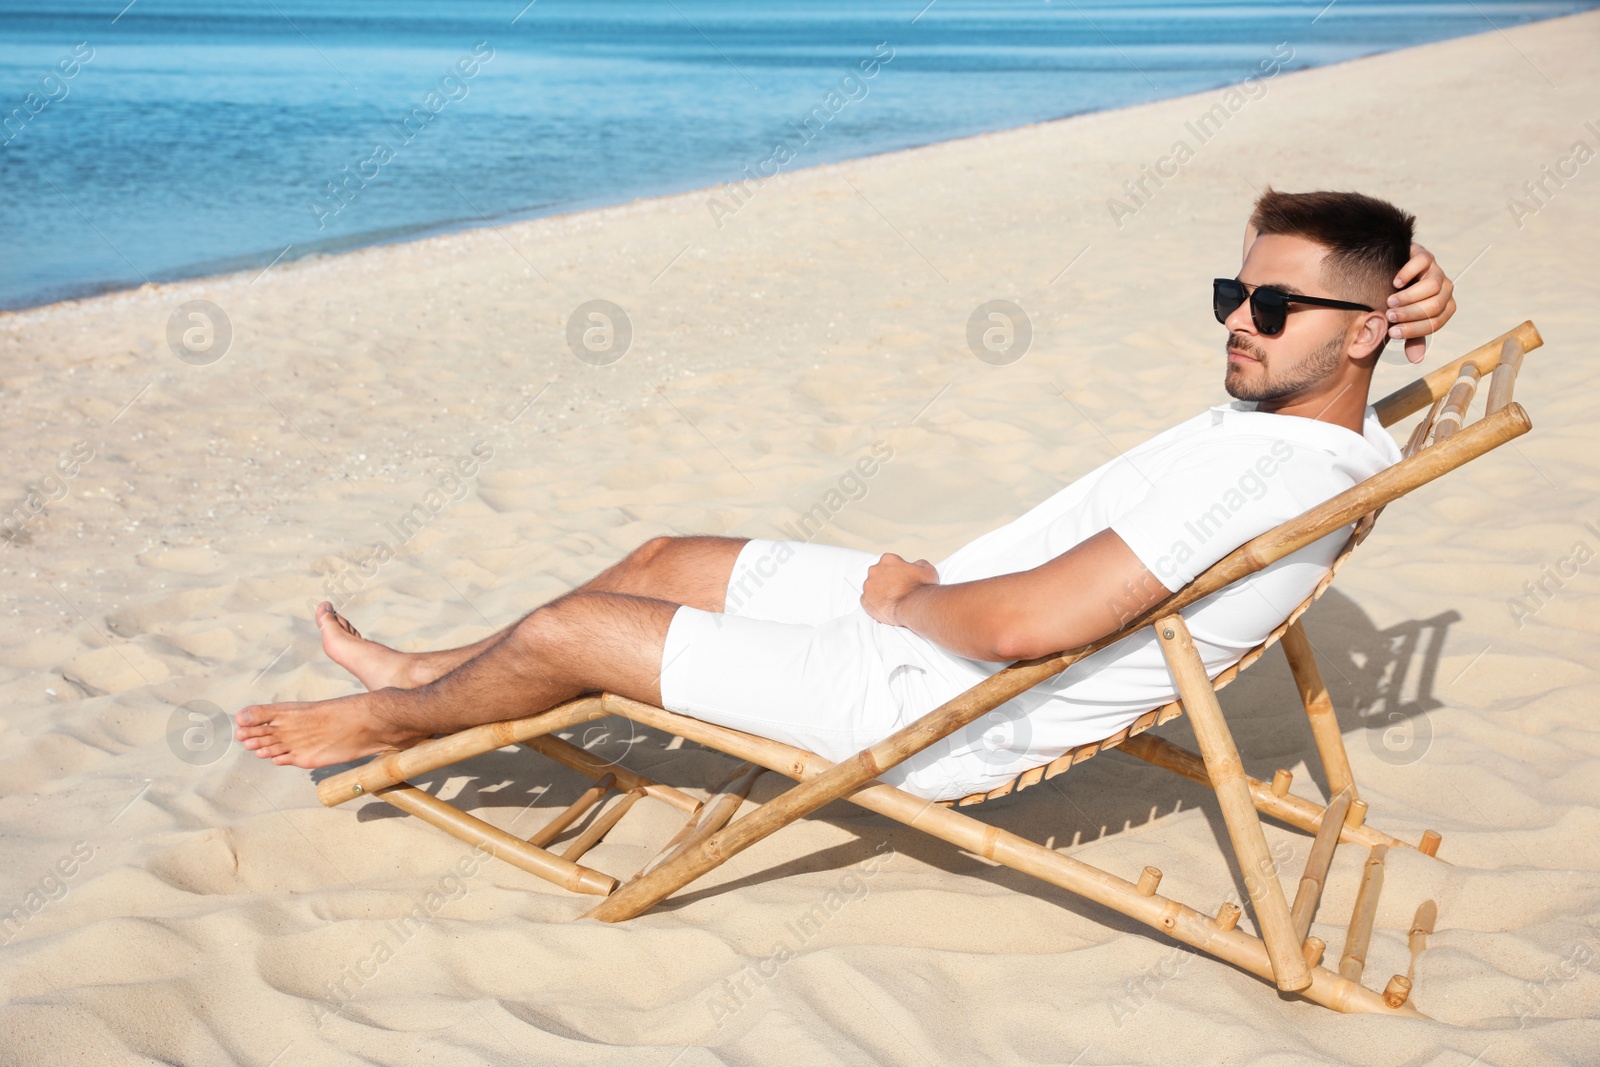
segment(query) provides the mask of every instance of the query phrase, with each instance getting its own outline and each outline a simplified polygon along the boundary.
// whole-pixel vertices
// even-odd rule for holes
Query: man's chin
[[[1225,391],[1236,400],[1245,401],[1256,401],[1262,399],[1263,393],[1260,382],[1252,381],[1251,378],[1241,366],[1230,362],[1227,367],[1224,384]]]

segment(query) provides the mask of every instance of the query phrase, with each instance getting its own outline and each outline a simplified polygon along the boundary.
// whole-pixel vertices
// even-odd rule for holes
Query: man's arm
[[[862,606],[876,621],[905,627],[956,655],[986,661],[1029,659],[1081,646],[1117,629],[1170,594],[1115,532],[1106,529],[1052,560],[1032,570],[950,585],[940,585],[935,568],[926,561],[908,562],[893,553],[886,554],[869,571],[862,594]]]

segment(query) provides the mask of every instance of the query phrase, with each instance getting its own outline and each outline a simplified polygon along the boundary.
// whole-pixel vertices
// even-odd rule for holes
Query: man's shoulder
[[[1282,442],[1299,450],[1323,453],[1367,470],[1367,477],[1402,458],[1398,446],[1381,424],[1372,406],[1366,407],[1362,433],[1343,426],[1298,415],[1258,411],[1253,403],[1235,401],[1213,406],[1199,416],[1178,425],[1190,428],[1194,436],[1239,441]]]

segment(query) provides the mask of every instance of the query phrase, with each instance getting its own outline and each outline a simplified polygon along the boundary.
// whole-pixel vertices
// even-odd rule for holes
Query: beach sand
[[[1585,143],[1600,148],[1600,13],[1417,48],[1265,81],[1203,145],[1186,127],[1225,98],[1222,90],[788,174],[759,188],[718,228],[704,191],[2,315],[4,504],[28,512],[0,558],[8,615],[0,644],[1,907],[12,910],[0,963],[0,1064],[336,1064],[1593,1063],[1600,1055],[1600,745],[1592,724],[1600,686],[1600,440],[1590,377],[1600,341],[1600,163],[1587,163],[1536,202],[1521,191]],[[1335,1015],[1163,939],[1122,917],[843,804],[831,806],[627,925],[572,921],[592,904],[501,863],[465,864],[466,846],[375,801],[321,808],[309,773],[262,763],[207,725],[203,709],[352,693],[356,683],[322,656],[308,607],[341,582],[349,616],[370,636],[412,650],[469,642],[582,580],[651,535],[695,532],[779,536],[819,501],[831,514],[817,540],[937,559],[1139,440],[1224,398],[1221,335],[1207,307],[1208,279],[1236,270],[1244,215],[1266,187],[1357,188],[1404,205],[1458,284],[1459,309],[1427,367],[1532,318],[1546,337],[1521,377],[1534,432],[1393,507],[1309,618],[1372,824],[1409,841],[1438,829],[1448,865],[1392,851],[1366,976],[1378,986],[1409,963],[1404,935],[1419,901],[1437,899],[1440,927],[1417,964],[1415,1002],[1433,1021]],[[1166,872],[1161,890],[1206,912],[1243,889],[1210,791],[1113,752],[979,816],[1131,878],[1147,863]],[[1289,674],[1275,651],[1223,695],[1250,774],[1293,769],[1297,793],[1323,797]],[[428,779],[441,795],[526,836],[581,790],[579,778],[532,756],[501,751]],[[572,739],[700,795],[729,764],[699,747],[612,721]],[[632,345],[610,366],[576,359],[564,332],[575,307],[602,298],[626,309]],[[167,326],[178,305],[198,298],[224,308],[233,334],[225,356],[201,367],[174,358]],[[974,308],[1000,298],[1027,310],[1032,347],[1008,366],[978,360],[965,339]],[[589,859],[626,876],[676,827],[672,811],[647,801]],[[1314,931],[1338,953],[1366,850],[1342,847]],[[1195,152],[1139,205],[1123,191],[1182,137]],[[893,450],[854,500],[827,495],[873,446]],[[1269,823],[1291,895],[1310,839]],[[1381,366],[1375,396],[1413,377],[1395,345]],[[367,558],[381,539],[398,553],[380,566]],[[25,485],[55,498],[34,515]],[[1162,731],[1192,746],[1184,721]],[[427,923],[396,924],[421,903]]]

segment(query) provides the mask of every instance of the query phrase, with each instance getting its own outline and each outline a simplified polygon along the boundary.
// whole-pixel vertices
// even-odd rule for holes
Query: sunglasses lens
[[[1215,279],[1213,285],[1213,309],[1217,322],[1225,324],[1227,318],[1242,305],[1245,299],[1244,287],[1237,281],[1229,279]]]
[[[1282,332],[1285,327],[1288,306],[1288,302],[1284,294],[1274,289],[1263,287],[1256,289],[1251,295],[1252,319],[1258,331],[1264,335],[1274,336]]]

